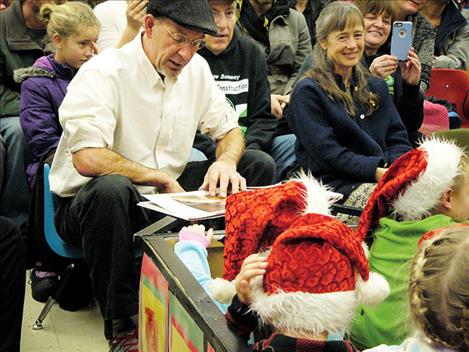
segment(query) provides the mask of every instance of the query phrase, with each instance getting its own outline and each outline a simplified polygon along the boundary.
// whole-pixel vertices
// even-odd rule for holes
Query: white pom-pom
[[[437,138],[432,138],[422,142],[421,147],[426,151],[427,157],[427,165],[425,169],[421,171],[417,179],[406,187],[405,191],[401,191],[398,196],[392,203],[393,215],[397,216],[403,220],[418,220],[431,215],[431,211],[440,201],[442,196],[452,185],[455,179],[462,171],[460,167],[460,163],[461,159],[464,154],[464,150],[451,141]]]
[[[389,285],[385,278],[378,273],[370,272],[369,275],[369,279],[365,282],[359,277],[357,281],[357,295],[359,302],[371,306],[375,306],[382,301],[389,295],[390,289]]]
[[[208,289],[213,299],[221,303],[230,304],[233,298],[236,294],[236,290],[233,282],[228,281],[220,278],[215,278],[210,285]]]

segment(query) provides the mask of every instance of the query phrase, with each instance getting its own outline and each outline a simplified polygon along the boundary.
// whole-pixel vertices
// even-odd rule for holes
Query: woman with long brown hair
[[[361,207],[365,204],[375,185],[392,162],[400,156],[411,149],[405,128],[390,96],[385,82],[378,78],[372,77],[360,63],[364,50],[364,21],[360,10],[352,3],[334,2],[326,7],[321,13],[316,23],[317,42],[313,54],[314,65],[297,85],[292,95],[291,105],[287,115],[288,124],[298,139],[296,149],[298,168],[302,168],[343,194],[347,204]]]

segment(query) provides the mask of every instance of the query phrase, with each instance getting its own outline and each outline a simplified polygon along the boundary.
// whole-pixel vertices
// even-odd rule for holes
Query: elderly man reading
[[[150,0],[144,22],[144,32],[121,49],[109,49],[84,64],[69,87],[59,113],[64,132],[57,150],[50,175],[51,189],[59,198],[56,220],[58,231],[66,241],[82,248],[90,273],[96,296],[105,321],[105,334],[112,350],[137,350],[135,321],[138,310],[138,278],[133,251],[132,234],[152,222],[151,215],[136,205],[142,198],[141,194],[155,192],[176,192],[200,188],[226,195],[228,187],[233,191],[246,188],[246,178],[249,185],[264,185],[273,182],[275,168],[262,168],[249,151],[244,152],[244,140],[237,123],[237,117],[217,87],[207,64],[196,52],[204,44],[204,34],[216,35],[217,29],[206,0]],[[216,159],[211,165],[209,161],[187,163],[196,129],[209,134],[217,143]]]

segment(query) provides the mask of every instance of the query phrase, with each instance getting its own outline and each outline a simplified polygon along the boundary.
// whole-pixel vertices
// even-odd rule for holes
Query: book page
[[[223,216],[225,212],[225,207],[226,199],[221,197],[215,197],[208,195],[208,192],[204,191],[196,191],[192,192],[172,193],[164,194],[144,195],[150,202],[150,204],[139,204],[145,207],[176,217],[188,220],[204,219]]]

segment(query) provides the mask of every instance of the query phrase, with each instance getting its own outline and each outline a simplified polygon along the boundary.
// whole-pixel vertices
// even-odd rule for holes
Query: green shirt
[[[374,308],[362,305],[358,307],[351,331],[351,339],[356,347],[360,349],[370,348],[380,344],[399,345],[404,339],[412,334],[411,327],[409,323],[409,315],[407,295],[408,282],[410,263],[417,250],[418,240],[428,231],[451,225],[455,223],[451,218],[445,215],[439,214],[422,220],[404,221],[400,222],[390,218],[382,218],[379,222],[379,226],[373,234],[374,240],[370,250],[369,261],[370,271],[380,273],[388,282],[390,286],[390,294],[387,299]]]

